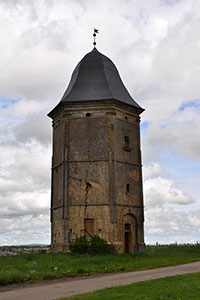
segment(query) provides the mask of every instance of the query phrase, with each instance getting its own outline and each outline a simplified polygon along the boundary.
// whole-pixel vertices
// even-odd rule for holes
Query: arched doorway
[[[137,222],[136,217],[132,214],[127,214],[123,216],[123,224],[124,248],[124,253],[130,253],[137,252],[138,248],[137,229]]]

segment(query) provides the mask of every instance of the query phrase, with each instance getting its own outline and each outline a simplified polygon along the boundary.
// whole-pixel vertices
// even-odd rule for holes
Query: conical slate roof
[[[123,83],[121,79],[118,71],[113,62],[109,58],[102,54],[95,48],[92,51],[85,55],[81,61],[77,65],[73,73],[69,84],[58,106],[63,105],[67,105],[67,103],[90,101],[98,101],[115,100],[131,106],[136,108],[141,113],[144,109],[139,106],[134,100],[129,93]],[[49,115],[50,117],[51,114],[57,107],[57,105]]]

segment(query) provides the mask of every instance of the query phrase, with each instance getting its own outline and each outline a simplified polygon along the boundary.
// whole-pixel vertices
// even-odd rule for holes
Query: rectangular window
[[[124,146],[128,148],[129,148],[129,145],[130,141],[128,136],[124,136]]]
[[[128,136],[124,136],[124,148],[126,151],[130,151],[131,150],[130,145],[130,138]]]
[[[126,192],[129,192],[130,190],[130,184],[126,184]]]

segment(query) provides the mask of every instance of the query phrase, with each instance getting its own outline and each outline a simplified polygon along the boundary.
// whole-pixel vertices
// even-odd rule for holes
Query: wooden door
[[[124,233],[125,241],[125,253],[130,253],[130,248],[131,232],[131,224],[126,223],[125,226],[124,231],[125,229]]]
[[[94,235],[94,219],[91,219],[87,218],[89,219],[84,219],[84,227],[85,235],[87,239],[91,239]]]

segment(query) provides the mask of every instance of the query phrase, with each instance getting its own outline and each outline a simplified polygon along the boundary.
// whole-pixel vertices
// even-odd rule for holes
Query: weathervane
[[[99,33],[99,30],[94,28],[94,34],[93,32],[94,41],[93,44],[95,48],[96,45],[96,34]]]

